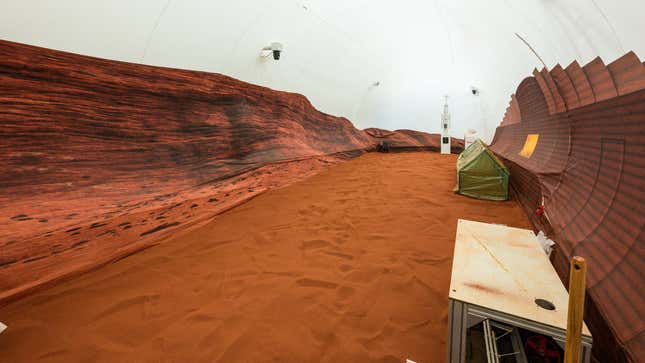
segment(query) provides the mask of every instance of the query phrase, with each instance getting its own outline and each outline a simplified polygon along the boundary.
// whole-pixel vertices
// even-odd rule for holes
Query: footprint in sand
[[[330,281],[319,280],[307,278],[303,278],[296,281],[297,284],[304,287],[324,288],[329,289],[335,289],[338,285],[337,283],[329,282]]]
[[[445,256],[447,257],[426,258],[412,258],[412,260],[416,262],[416,263],[433,266],[439,264],[450,261],[452,257],[448,256]]]
[[[339,236],[334,238],[334,242],[339,245],[341,245],[347,242],[348,240],[348,238],[346,237]]]
[[[363,284],[368,284],[372,283],[378,279],[381,278],[384,273],[387,273],[383,267],[374,266],[366,269],[354,270],[345,275],[344,280],[354,283]]]
[[[343,300],[348,298],[355,294],[355,290],[353,287],[347,286],[342,286],[337,290],[337,294],[338,298]]]
[[[213,316],[208,314],[199,313],[188,317],[188,321],[189,320],[193,322],[202,322],[207,323],[215,320],[217,319]]]
[[[324,251],[325,254],[337,257],[344,259],[350,260],[354,259],[354,256],[352,255],[341,253],[340,252]]]
[[[348,198],[339,198],[341,199],[336,199],[335,203],[336,202],[338,204],[343,205],[350,201],[352,201],[352,199]]]
[[[108,308],[104,310],[95,317],[96,321],[116,314],[120,314],[133,309],[140,311],[144,318],[148,318],[156,314],[159,306],[160,295],[156,294],[154,295],[148,295],[138,296],[122,300],[113,304]]]
[[[306,241],[303,241],[301,245],[301,249],[303,250],[307,250],[321,248],[326,247],[331,245],[332,244],[328,241],[324,240],[310,240]]]
[[[271,244],[271,240],[264,235],[262,234],[257,234],[257,233],[253,235],[254,240],[256,244],[261,246],[263,245],[267,245]]]
[[[59,359],[62,357],[61,356],[65,355],[70,352],[69,351],[65,349],[60,349],[62,350],[57,350],[48,352],[39,356],[38,358],[41,359]]]
[[[325,207],[315,205],[311,205],[306,208],[302,208],[298,210],[298,213],[302,216],[306,216],[321,217],[327,213],[328,209]]]

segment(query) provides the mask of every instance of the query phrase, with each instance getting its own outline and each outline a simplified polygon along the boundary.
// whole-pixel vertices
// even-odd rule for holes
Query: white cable
[[[514,34],[528,47],[539,60],[543,65],[545,69],[549,69],[548,68],[543,60],[530,44],[522,37],[517,33]]]
[[[608,18],[600,6],[597,4],[595,0],[590,0],[604,19],[610,28],[613,34],[616,39],[622,53],[626,53],[625,52],[624,48],[613,25],[609,20]]]
[[[146,56],[152,40],[153,35],[156,31],[161,19],[165,13],[171,2],[171,0],[167,0],[166,3],[158,15],[156,19],[153,27],[147,39],[143,54],[142,54],[140,62],[142,63]]]

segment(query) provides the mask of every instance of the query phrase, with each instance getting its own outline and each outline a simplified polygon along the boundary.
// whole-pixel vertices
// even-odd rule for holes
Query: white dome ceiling
[[[303,94],[321,111],[349,118],[358,127],[405,128],[439,132],[442,96],[447,93],[453,118],[452,135],[461,137],[468,128],[476,128],[487,140],[492,136],[518,83],[542,64],[514,33],[519,34],[529,42],[549,67],[559,62],[565,65],[575,59],[584,64],[599,55],[608,63],[630,50],[645,57],[645,24],[642,20],[645,4],[642,0],[521,0],[406,0],[402,1],[280,0],[109,0],[2,0],[0,4],[0,38],[8,40],[116,60],[222,73],[249,82]],[[283,59],[259,58],[260,49],[273,41],[284,43]],[[471,85],[480,89],[480,96],[472,96]]]

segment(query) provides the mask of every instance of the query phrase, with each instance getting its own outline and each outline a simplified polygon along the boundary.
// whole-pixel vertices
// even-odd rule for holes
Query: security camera
[[[268,57],[269,54],[272,54],[274,60],[279,60],[281,55],[282,50],[283,52],[283,47],[282,43],[274,42],[267,46],[263,48],[262,49],[261,56],[264,57]]]
[[[274,60],[279,60],[280,58],[281,53],[283,49],[283,47],[281,43],[277,43],[275,42],[271,44],[271,48],[273,55]]]

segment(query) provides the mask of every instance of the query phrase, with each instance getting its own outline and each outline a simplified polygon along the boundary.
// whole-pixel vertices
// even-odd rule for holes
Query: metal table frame
[[[448,328],[448,363],[461,363],[465,362],[466,356],[466,349],[467,329],[484,321],[489,319],[515,327],[524,329],[551,337],[563,348],[566,335],[565,330],[549,326],[508,314],[472,304],[466,303],[453,299],[449,299]],[[582,335],[582,348],[581,363],[589,363],[591,357],[592,337]]]

